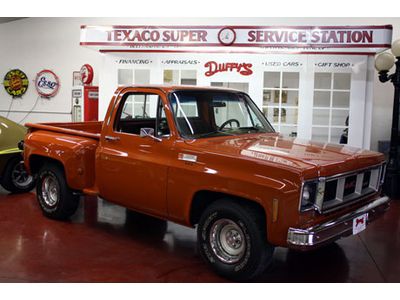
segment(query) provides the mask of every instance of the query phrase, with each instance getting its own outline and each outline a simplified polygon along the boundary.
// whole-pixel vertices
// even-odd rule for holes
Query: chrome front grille
[[[332,211],[344,205],[352,203],[368,195],[378,191],[384,179],[385,168],[385,164],[370,167],[370,168],[344,174],[335,175],[330,177],[320,178],[317,187],[318,191],[315,204],[315,207],[319,212],[324,213]]]

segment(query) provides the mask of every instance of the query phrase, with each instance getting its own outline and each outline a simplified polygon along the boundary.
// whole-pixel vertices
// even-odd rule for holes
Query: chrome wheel
[[[43,180],[41,186],[41,192],[43,200],[47,206],[54,207],[57,203],[59,198],[58,193],[58,184],[56,180],[56,178],[51,175],[47,175]]]
[[[33,181],[33,177],[28,174],[25,168],[23,161],[19,161],[14,167],[14,168],[11,173],[11,179],[14,185],[19,188],[25,188],[29,186],[32,182]]]
[[[212,225],[209,238],[211,247],[214,253],[219,259],[225,263],[232,264],[238,262],[243,256],[245,252],[246,248],[246,242],[244,234],[242,230],[238,224],[233,221],[229,219],[219,219]]]

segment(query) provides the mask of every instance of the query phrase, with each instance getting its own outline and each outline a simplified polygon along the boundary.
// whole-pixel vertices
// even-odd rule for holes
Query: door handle
[[[120,140],[120,138],[115,136],[105,136],[105,139],[108,141],[116,141]]]

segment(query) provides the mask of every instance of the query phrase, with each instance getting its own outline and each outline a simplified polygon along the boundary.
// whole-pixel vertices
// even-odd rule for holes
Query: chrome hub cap
[[[244,235],[242,230],[238,224],[229,219],[220,219],[215,222],[212,226],[210,232],[210,244],[212,249],[214,253],[219,259],[225,263],[232,264],[238,262],[243,256],[245,252],[246,247],[246,243]]]
[[[41,187],[41,191],[42,197],[47,206],[54,206],[57,204],[58,200],[58,192],[56,179],[49,175],[43,179]]]
[[[33,180],[32,176],[29,175],[26,171],[23,161],[20,161],[18,164],[17,163],[11,173],[11,177],[13,184],[17,187],[24,188],[31,184]]]

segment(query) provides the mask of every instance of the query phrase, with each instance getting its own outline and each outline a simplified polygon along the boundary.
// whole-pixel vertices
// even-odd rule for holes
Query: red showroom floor
[[[222,278],[218,277],[203,263],[196,250],[196,237],[195,230],[170,223],[138,221],[138,217],[128,212],[124,208],[99,200],[87,199],[70,222],[60,222],[47,219],[43,216],[36,201],[34,193],[11,195],[0,189],[0,282],[227,282]],[[282,248],[277,248],[274,255],[274,261],[265,274],[256,281],[263,282],[400,282],[400,200],[395,200],[383,218],[370,225],[362,234],[343,239],[325,248],[308,253],[300,253]]]

